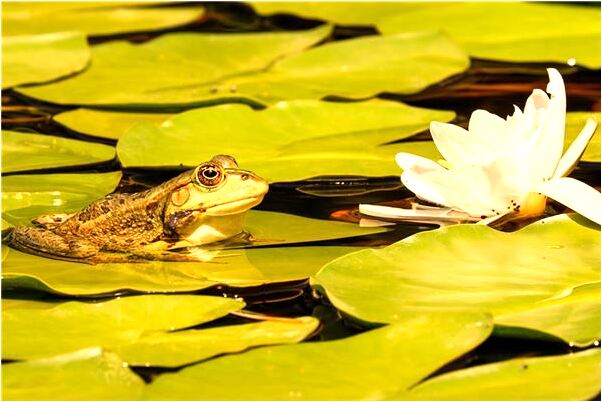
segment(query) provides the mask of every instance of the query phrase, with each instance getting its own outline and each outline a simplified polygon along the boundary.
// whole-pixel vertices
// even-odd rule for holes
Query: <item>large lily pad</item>
[[[513,359],[508,361],[472,367],[438,376],[419,385],[409,392],[392,395],[390,399],[429,400],[587,400],[593,399],[600,390],[600,350],[596,348],[572,354],[556,356]]]
[[[324,290],[334,305],[347,313],[366,321],[379,322],[394,322],[399,314],[414,310],[479,309],[492,312],[496,320],[502,316],[506,325],[514,319],[516,325],[529,320],[528,327],[559,336],[571,342],[590,343],[596,339],[590,320],[598,320],[601,306],[592,306],[591,299],[585,300],[588,313],[583,325],[567,324],[559,327],[558,321],[566,318],[571,307],[559,308],[558,304],[578,302],[573,298],[562,298],[571,293],[568,289],[600,280],[600,229],[587,226],[589,221],[573,216],[561,215],[534,223],[514,233],[503,233],[481,225],[457,225],[428,232],[419,233],[380,250],[364,250],[338,259],[326,265],[315,277],[315,283]],[[540,315],[543,301],[556,297],[555,307]]]
[[[299,32],[220,34],[172,33],[142,44],[135,45],[124,41],[117,41],[95,46],[92,50],[92,63],[85,73],[71,79],[47,85],[20,89],[24,94],[56,103],[67,104],[106,105],[143,105],[156,108],[165,105],[194,104],[208,99],[223,97],[230,99],[241,98],[235,89],[227,88],[225,93],[214,88],[216,82],[226,77],[255,73],[266,68],[277,59],[287,55],[296,53],[322,40],[330,34],[331,26],[321,26],[311,30]]]
[[[437,151],[431,142],[409,142],[386,147],[377,147],[381,144],[409,137],[426,129],[432,120],[449,121],[454,117],[454,113],[411,107],[400,103],[377,100],[358,103],[340,103],[313,101],[301,101],[281,102],[262,111],[255,111],[245,105],[224,105],[190,111],[175,116],[160,125],[141,124],[132,128],[118,142],[118,153],[121,163],[127,167],[193,166],[227,150],[238,159],[241,167],[252,170],[271,181],[290,181],[319,175],[348,174],[382,176],[399,174],[399,169],[394,162],[393,154],[400,149],[431,157],[438,156]]]
[[[2,394],[4,400],[134,400],[139,399],[145,386],[141,378],[132,372],[116,354],[97,348],[91,348],[64,355],[30,361],[7,364],[2,366]]]
[[[28,359],[55,355],[95,346],[114,347],[135,342],[151,331],[165,331],[188,327],[215,319],[242,308],[245,304],[240,300],[209,296],[187,296],[145,295],[120,298],[100,303],[86,303],[73,301],[62,303],[51,309],[10,309],[2,311],[2,359]]]
[[[265,321],[257,323],[224,326],[199,330],[190,330],[167,333],[156,333],[150,334],[131,344],[120,346],[116,351],[129,365],[142,366],[176,367],[206,359],[222,354],[239,352],[255,346],[295,343],[301,341],[314,331],[319,324],[318,320],[312,317],[300,317],[295,319],[283,319],[279,321]]]
[[[397,390],[406,389],[441,366],[478,345],[489,335],[492,327],[487,315],[468,313],[463,314],[426,314],[409,318],[402,324],[392,325],[340,340],[334,341],[260,348],[238,355],[228,356],[185,368],[177,373],[163,374],[147,387],[144,399],[205,400],[333,400],[380,399]],[[236,378],[236,387],[232,386],[232,378]]]
[[[93,2],[53,2],[42,1],[38,2],[3,2],[2,7],[2,36],[40,34],[67,31],[79,31],[88,35],[106,35],[169,28],[190,23],[201,18],[204,12],[202,7],[153,8],[149,7],[129,7],[136,4],[144,4],[144,2],[117,2],[113,3]]]
[[[352,251],[352,247],[286,247],[233,250],[227,250],[222,253],[216,251],[214,261],[202,263],[183,262],[179,263],[154,261],[149,263],[127,264],[106,264],[90,265],[44,258],[19,252],[2,244],[3,258],[2,283],[3,289],[31,289],[64,295],[95,295],[128,290],[169,293],[194,291],[220,284],[243,287],[305,279],[314,274],[327,262]]]
[[[299,52],[330,34],[330,27],[322,27],[303,33],[280,33],[224,35],[172,34],[138,46],[117,42],[94,47],[92,65],[86,72],[68,80],[47,85],[20,89],[25,95],[55,103],[89,105],[136,105],[140,107],[158,108],[162,106],[203,105],[236,101],[241,101],[255,105],[271,104],[280,100],[321,98],[327,95],[335,95],[353,98],[366,98],[382,92],[414,93],[467,68],[469,63],[467,56],[457,45],[444,36],[436,33],[421,33],[366,37],[325,44],[301,53]],[[152,79],[142,79],[148,71],[153,71]],[[188,52],[190,48],[204,49],[193,53]],[[117,79],[122,85],[113,85]]]
[[[77,32],[65,32],[52,34],[12,37],[2,38],[2,89],[26,83],[39,83],[51,80],[78,72],[85,68],[90,58],[90,52],[84,35]]]
[[[600,162],[600,150],[601,146],[600,139],[600,124],[602,123],[600,117],[600,112],[571,112],[566,114],[566,136],[564,145],[565,151],[579,133],[584,126],[587,119],[592,117],[596,119],[598,123],[596,130],[590,142],[582,155],[581,160],[587,162]]]
[[[49,168],[82,165],[109,161],[115,157],[115,149],[110,146],[47,135],[25,133],[2,130],[2,169],[3,173]]]
[[[34,218],[42,214],[57,213],[69,213],[78,211],[92,202],[110,193],[115,189],[121,178],[121,171],[117,172],[80,174],[75,173],[63,174],[18,175],[2,177],[2,218],[12,225],[27,225]]]
[[[556,62],[565,63],[570,59],[574,59],[576,63],[591,68],[600,68],[600,8],[569,5],[517,2],[457,3],[451,2],[446,4],[426,5],[420,7],[410,4],[407,11],[396,13],[376,24],[380,32],[388,34],[430,29],[446,32],[466,48],[471,56],[482,58],[519,62]]]

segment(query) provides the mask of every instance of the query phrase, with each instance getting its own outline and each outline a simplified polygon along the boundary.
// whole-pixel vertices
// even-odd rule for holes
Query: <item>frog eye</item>
[[[202,185],[206,187],[215,187],[221,183],[223,179],[224,175],[221,166],[215,163],[206,163],[198,167],[196,174],[196,178],[198,182]]]

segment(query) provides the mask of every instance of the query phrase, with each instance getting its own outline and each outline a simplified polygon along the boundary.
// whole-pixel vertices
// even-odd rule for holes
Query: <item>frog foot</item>
[[[32,254],[53,258],[75,261],[88,258],[97,254],[99,250],[98,246],[91,243],[84,239],[76,238],[68,240],[56,234],[52,231],[44,228],[30,227],[16,227],[11,229],[4,239],[7,244],[20,251]]]
[[[75,214],[59,213],[49,214],[41,215],[31,221],[36,226],[44,228],[49,229],[56,227],[62,224],[67,220]]]

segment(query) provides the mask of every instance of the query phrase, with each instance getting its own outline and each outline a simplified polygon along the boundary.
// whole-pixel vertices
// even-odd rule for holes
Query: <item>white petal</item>
[[[491,148],[495,151],[497,144],[506,142],[508,140],[507,131],[507,121],[496,115],[484,110],[475,110],[470,117],[468,130],[471,136],[481,140],[485,139],[491,144]]]
[[[539,89],[534,89],[532,93],[528,98],[525,105],[524,112],[524,116],[527,121],[532,121],[536,113],[537,109],[546,109],[549,103],[549,98],[547,94],[543,90]]]
[[[562,155],[565,132],[566,98],[564,83],[560,74],[557,70],[549,68],[548,72],[550,80],[546,90],[552,95],[546,111],[546,118],[543,129],[542,145],[539,149],[542,165],[541,169],[542,175],[546,178],[550,178],[555,171]]]
[[[406,153],[401,152],[401,153],[396,154],[395,158],[397,163],[404,171],[409,169],[413,169],[418,173],[420,173],[432,170],[443,170],[443,167],[436,162],[431,160],[414,154]]]
[[[428,181],[424,181],[424,173],[418,173],[410,169],[405,169],[400,178],[405,187],[414,193],[418,198],[440,205],[448,206],[449,202],[443,195],[440,188],[434,186]]]
[[[398,208],[378,205],[364,204],[359,204],[359,210],[361,214],[380,218],[427,223],[437,223],[441,224],[448,223],[457,223],[469,221],[470,222],[476,220],[465,213],[447,208],[410,209]]]
[[[458,126],[451,124],[436,122],[432,122],[430,126],[431,135],[439,152],[451,165],[458,165],[476,163],[480,162],[483,158],[488,157],[488,150],[475,141],[475,137],[466,130]]]
[[[559,162],[553,177],[558,178],[568,175],[574,168],[579,161],[580,158],[595,132],[597,124],[595,120],[590,117],[581,131],[566,151]]]
[[[586,184],[573,178],[568,178],[567,177],[554,179],[544,182],[535,189],[535,191],[542,193],[568,207],[578,213],[600,225],[602,222],[602,194]]]

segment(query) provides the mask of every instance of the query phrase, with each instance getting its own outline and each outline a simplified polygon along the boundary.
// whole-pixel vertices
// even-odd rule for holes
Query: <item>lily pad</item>
[[[90,53],[85,36],[77,32],[63,32],[50,34],[12,37],[5,37],[2,41],[2,89],[8,88],[18,85],[30,83],[40,83],[76,73],[84,69],[90,60]]]
[[[394,162],[394,153],[400,149],[430,157],[438,155],[432,142],[410,142],[384,147],[377,146],[391,141],[407,138],[426,129],[432,120],[448,121],[454,118],[454,113],[412,107],[399,103],[379,100],[357,103],[339,103],[303,100],[279,103],[262,111],[255,111],[244,105],[224,105],[193,110],[173,116],[161,125],[141,124],[134,127],[120,138],[117,148],[121,163],[126,167],[194,166],[226,150],[237,158],[240,166],[253,171],[271,181],[291,181],[320,175],[347,174],[383,176],[399,174],[399,169]]]
[[[86,303],[73,301],[62,303],[51,309],[10,309],[2,311],[2,359],[29,359],[56,355],[94,346],[113,347],[135,342],[151,331],[165,331],[188,327],[210,321],[242,308],[246,304],[239,300],[210,296],[187,296],[145,295],[120,298],[100,303]]]
[[[222,354],[239,352],[255,346],[295,343],[300,342],[315,330],[319,324],[318,320],[312,317],[300,317],[295,319],[283,319],[279,321],[265,321],[257,323],[224,326],[199,330],[190,330],[164,333],[156,333],[150,334],[131,344],[121,346],[116,349],[118,354],[130,365],[137,366],[150,366],[175,367],[203,360]]]
[[[71,79],[47,85],[20,89],[26,95],[50,102],[62,104],[136,106],[156,109],[167,106],[207,105],[237,101],[257,106],[272,104],[282,100],[321,98],[330,95],[359,99],[370,97],[382,92],[414,93],[466,69],[469,64],[467,56],[454,42],[435,32],[365,37],[330,43],[301,52],[305,48],[318,42],[330,33],[330,27],[325,26],[304,33],[219,35],[171,34],[136,47],[118,42],[93,47],[93,64],[86,72]],[[142,80],[147,71],[163,71],[161,75]],[[189,48],[203,49],[203,52],[188,53]],[[125,84],[114,85],[116,79]],[[202,55],[202,63],[196,59]]]
[[[592,342],[592,324],[588,321],[599,317],[600,309],[594,310],[583,325],[570,324],[559,326],[558,321],[566,318],[569,307],[548,309],[546,314],[529,314],[545,305],[544,300],[556,297],[555,305],[575,302],[574,298],[562,298],[568,289],[600,280],[600,229],[587,226],[590,222],[576,216],[562,215],[539,221],[513,233],[503,233],[482,225],[457,225],[416,234],[381,250],[365,250],[342,257],[326,265],[315,277],[314,284],[324,290],[333,304],[345,312],[362,320],[381,323],[394,322],[399,314],[417,310],[476,309],[490,311],[497,323],[502,316],[504,323],[529,315],[529,327],[558,336],[571,342]]]
[[[325,263],[352,251],[354,247],[285,247],[236,250],[216,251],[214,261],[202,263],[184,262],[180,263],[152,261],[148,263],[128,264],[106,264],[90,265],[44,258],[19,252],[2,244],[3,255],[2,286],[4,290],[17,289],[29,289],[64,295],[96,295],[131,290],[145,292],[162,292],[166,293],[195,291],[220,284],[224,284],[237,287],[244,287],[306,279],[317,272]]]
[[[80,210],[92,202],[112,192],[118,184],[121,178],[121,171],[117,172],[77,174],[79,173],[59,174],[18,175],[2,177],[2,218],[12,226],[27,225],[34,218],[42,214],[57,213],[70,213]]]
[[[468,313],[464,314],[427,314],[410,317],[402,324],[391,325],[344,339],[333,341],[259,348],[242,354],[223,357],[185,368],[176,373],[164,373],[146,388],[143,399],[160,400],[170,399],[177,400],[330,400],[334,399],[351,400],[363,399],[378,400],[397,390],[406,389],[451,360],[474,348],[490,334],[492,326],[487,315]],[[232,386],[232,378],[236,378],[236,386]]]
[[[48,168],[85,165],[109,161],[115,157],[115,149],[110,146],[48,135],[24,133],[2,130],[2,171],[6,173]]]
[[[156,8],[150,7],[129,7],[136,4],[143,4],[149,2],[116,2],[115,4],[98,2],[85,2],[61,3],[42,1],[38,2],[8,2],[2,4],[2,33],[4,37],[14,35],[27,35],[69,31],[79,31],[88,35],[107,35],[169,28],[190,23],[201,19],[205,10],[201,7]]]
[[[214,98],[237,99],[241,97],[235,89],[227,88],[225,93],[215,89],[215,83],[224,78],[239,75],[252,74],[265,69],[277,59],[298,52],[319,42],[330,35],[331,26],[322,26],[310,30],[298,32],[209,34],[187,33],[177,33],[167,34],[142,44],[133,44],[123,41],[114,41],[92,47],[92,63],[85,73],[71,79],[42,86],[19,89],[31,97],[62,104],[143,106],[157,108],[168,105],[188,105],[207,102]]]
[[[451,372],[434,378],[420,384],[409,392],[392,395],[390,399],[431,400],[592,400],[600,390],[600,352],[598,348],[566,355],[514,359],[497,363],[478,366]]]
[[[139,123],[149,123],[158,126],[173,115],[162,113],[133,113],[113,111],[97,110],[81,108],[60,113],[53,116],[53,120],[73,131],[83,134],[104,138],[117,140],[124,134],[134,126]]]
[[[445,32],[467,49],[471,56],[482,58],[518,62],[554,62],[565,63],[571,59],[578,64],[594,69],[600,68],[600,7],[584,7],[566,4],[548,4],[540,3],[505,2],[469,3],[449,3],[417,7],[411,4],[405,12],[396,13],[377,23],[378,30],[385,34],[393,34],[431,29]]]
[[[141,378],[132,372],[116,354],[97,348],[91,348],[64,355],[30,361],[7,364],[2,366],[2,394],[4,399],[9,400],[134,400],[139,399],[145,385]]]
[[[598,123],[596,130],[590,142],[586,148],[581,158],[581,161],[590,162],[600,162],[600,150],[601,146],[600,139],[600,125],[602,122],[600,118],[600,112],[569,112],[566,116],[566,136],[564,145],[566,150],[568,147],[580,132],[588,118],[595,118]]]

